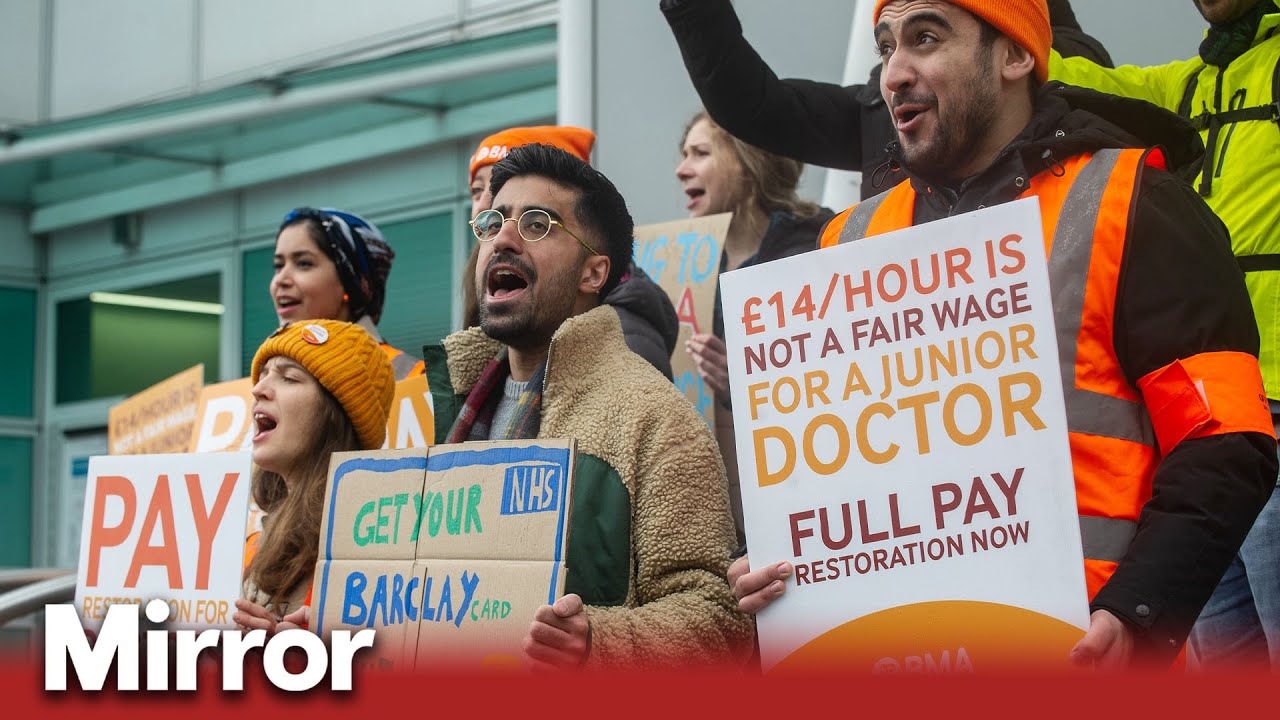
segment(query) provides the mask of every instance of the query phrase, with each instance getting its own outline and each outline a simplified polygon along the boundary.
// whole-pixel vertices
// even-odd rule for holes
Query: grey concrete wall
[[[33,122],[40,114],[42,71],[42,46],[44,0],[7,0],[0,9],[0,125]]]
[[[1118,64],[1154,65],[1194,56],[1203,37],[1207,25],[1196,9],[1192,0],[1072,0],[1071,4],[1083,29],[1101,41]]]
[[[5,0],[0,5],[0,122],[23,124],[68,118],[158,99],[178,97],[301,67],[330,65],[410,47],[438,45],[555,21],[557,0],[273,0]]]

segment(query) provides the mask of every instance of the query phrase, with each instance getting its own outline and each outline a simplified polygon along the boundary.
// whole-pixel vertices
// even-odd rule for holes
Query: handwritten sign
[[[785,559],[796,567],[782,598],[759,616],[760,653],[765,668],[838,664],[857,670],[887,672],[920,669],[1003,669],[1066,665],[1069,650],[1089,625],[1081,546],[1040,214],[1036,200],[1027,200],[726,274],[722,280],[733,404],[747,533],[753,568]]]
[[[694,405],[710,426],[714,427],[715,404],[713,392],[700,377],[685,348],[686,341],[694,334],[711,334],[721,254],[732,214],[726,213],[716,215],[636,227],[635,231],[634,262],[657,284],[665,290],[675,306],[680,323],[680,332],[672,360],[673,378],[677,386]]]
[[[183,371],[132,396],[108,410],[108,454],[126,454],[173,453],[185,450],[195,415],[197,400],[204,378],[204,366],[200,364]]]
[[[450,668],[521,665],[520,644],[537,608],[558,598],[563,591],[574,458],[573,441],[538,440],[485,443],[335,454],[331,466],[317,568],[317,633],[371,627],[379,630],[374,650],[378,665],[421,668],[446,663]]]
[[[128,456],[94,456],[89,462],[75,600],[86,628],[100,628],[108,606],[119,603],[141,604],[158,597],[170,604],[170,620],[174,628],[235,627],[229,618],[241,590],[245,517],[250,490],[250,456],[244,452],[221,454],[179,454]]]

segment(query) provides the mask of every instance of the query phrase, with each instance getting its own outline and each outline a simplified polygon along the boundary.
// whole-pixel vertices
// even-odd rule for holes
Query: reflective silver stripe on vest
[[[402,352],[391,359],[391,363],[393,368],[395,379],[398,382],[407,378],[417,364],[418,360],[406,353]]]
[[[1076,387],[1075,376],[1079,334],[1083,319],[1084,300],[1096,226],[1104,193],[1120,155],[1120,150],[1108,149],[1097,152],[1081,170],[1068,192],[1060,211],[1048,264],[1054,316],[1056,322],[1060,364],[1069,431],[1127,440],[1155,447],[1156,443],[1148,414],[1142,404]],[[1136,533],[1136,522],[1124,519],[1079,515],[1083,558],[1119,563]]]
[[[892,188],[858,204],[850,213],[838,239],[838,244],[864,239],[871,220],[882,204]]]
[[[1079,520],[1082,542],[1083,558],[1088,559],[1119,563],[1136,533],[1137,524],[1133,521],[1115,518],[1098,517],[1079,515]]]
[[[1060,364],[1069,430],[1075,432],[1126,440],[1156,447],[1156,442],[1148,414],[1141,403],[1077,388],[1075,381],[1076,362],[1094,234],[1103,195],[1120,154],[1120,150],[1106,149],[1097,152],[1081,170],[1068,192],[1061,209],[1049,258],[1049,269],[1053,311],[1056,322]]]

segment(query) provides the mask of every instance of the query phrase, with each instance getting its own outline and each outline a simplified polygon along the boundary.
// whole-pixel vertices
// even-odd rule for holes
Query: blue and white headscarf
[[[300,207],[290,211],[280,225],[280,230],[297,223],[309,221],[313,228],[318,228],[323,238],[316,237],[317,242],[335,264],[340,280],[347,295],[353,321],[363,315],[369,315],[375,324],[379,322],[385,298],[386,283],[395,254],[375,225],[354,214],[329,208]]]

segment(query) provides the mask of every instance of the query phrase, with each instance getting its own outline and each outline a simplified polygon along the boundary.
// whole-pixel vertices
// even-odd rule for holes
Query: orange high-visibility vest
[[[1245,352],[1209,352],[1178,360],[1143,377],[1136,387],[1127,380],[1113,346],[1116,294],[1137,184],[1144,166],[1164,167],[1160,152],[1129,149],[1079,155],[1033,177],[1020,197],[1039,196],[1046,246],[1088,590],[1090,601],[1111,576],[1136,533],[1138,515],[1152,495],[1152,479],[1162,456],[1183,440],[1231,432],[1253,431],[1273,434],[1257,358]],[[837,215],[824,230],[820,244],[823,248],[912,226],[916,194],[909,181]]]
[[[425,374],[425,368],[424,361],[418,360],[398,349],[384,342],[379,345],[392,363],[395,381],[398,382],[416,376]]]

